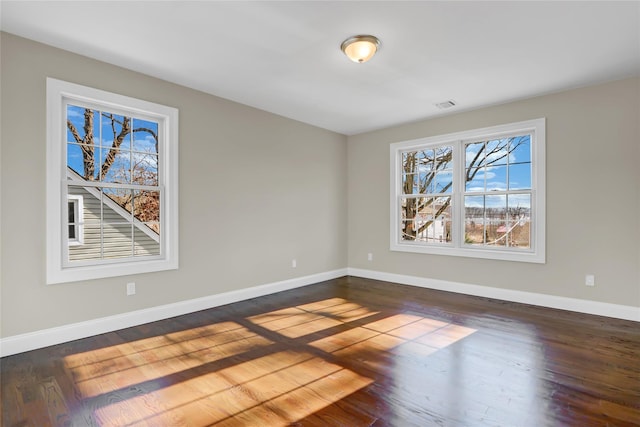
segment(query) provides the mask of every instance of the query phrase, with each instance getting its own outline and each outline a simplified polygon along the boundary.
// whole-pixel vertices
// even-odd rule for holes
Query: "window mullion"
[[[131,204],[130,225],[129,225],[131,236],[131,257],[135,257],[135,209],[136,197],[136,193],[132,188],[131,193]],[[131,174],[131,180],[133,177]]]
[[[451,145],[453,145],[453,166],[454,170],[453,174],[453,178],[452,211],[452,224],[451,228],[453,234],[452,241],[455,248],[460,248],[464,233],[463,214],[461,210],[465,207],[462,198],[462,193],[464,178],[464,157],[462,147],[462,141],[457,141]]]

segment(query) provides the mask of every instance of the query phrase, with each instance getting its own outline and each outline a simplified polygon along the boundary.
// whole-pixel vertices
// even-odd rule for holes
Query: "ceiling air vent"
[[[446,101],[435,104],[436,107],[440,109],[447,109],[452,107],[456,105],[454,101],[450,100]]]

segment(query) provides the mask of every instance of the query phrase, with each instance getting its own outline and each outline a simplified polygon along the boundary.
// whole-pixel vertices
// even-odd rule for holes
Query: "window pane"
[[[421,172],[419,176],[419,194],[431,194],[436,192],[434,179],[436,175],[432,170],[431,172]]]
[[[511,142],[510,163],[526,163],[531,162],[531,152],[530,135],[524,135],[522,136],[514,137]]]
[[[84,245],[82,248],[83,251],[86,251],[86,255],[90,255],[91,259],[101,259],[102,231],[102,224],[98,222],[93,222],[85,223],[84,228]],[[77,250],[80,252],[80,249]]]
[[[408,219],[413,219],[415,217],[419,203],[416,198],[403,198],[401,205],[401,210],[402,218]]]
[[[157,147],[158,123],[135,118],[133,120],[133,151],[156,154],[158,153]]]
[[[133,157],[132,182],[137,185],[158,186],[158,156],[154,154],[137,153],[133,153]]]
[[[118,141],[116,143],[120,148],[130,150],[131,147],[130,140],[131,119],[127,117],[106,111],[101,111],[101,146],[108,148],[113,146],[114,141]]]
[[[406,215],[409,210],[407,207],[407,199],[403,199],[403,200],[400,207],[400,218],[403,220],[407,220]]]
[[[134,204],[134,213],[136,220],[134,227],[134,250],[135,256],[143,256],[160,255],[160,249],[159,239],[160,229],[160,195],[159,191],[134,191],[133,206]]]
[[[527,217],[530,215],[531,205],[531,196],[528,192],[527,194],[512,194],[508,196],[509,206],[509,210],[510,216],[517,216],[518,218]]]
[[[509,189],[514,190],[531,189],[531,164],[527,163],[521,164],[515,164],[509,165]]]
[[[507,212],[506,195],[486,195],[485,200],[485,244],[491,245],[506,246],[506,230]]]
[[[417,184],[416,182],[417,178],[415,174],[416,172],[416,160],[417,152],[407,152],[402,154],[402,165],[403,169],[402,182],[402,190],[403,194],[416,194],[418,190],[417,189]]]
[[[465,190],[467,192],[483,192],[485,189],[485,182],[484,180],[485,176],[485,172],[484,168],[472,168],[466,170],[465,177],[466,177]]]
[[[160,255],[160,244],[138,230],[136,230],[134,250],[134,256],[149,256]]]
[[[100,156],[100,150],[96,143],[98,139],[95,124],[99,116],[95,111],[74,105],[67,105],[66,118],[67,166],[72,169],[78,174],[88,179],[92,180],[96,175],[97,167]]]
[[[98,129],[99,123],[99,116],[98,112],[87,108],[69,104],[66,113],[66,143],[84,144],[93,147],[99,145],[99,133]]]
[[[92,146],[94,145],[84,144],[67,143],[67,167],[72,169],[75,173],[88,180],[92,180],[98,175],[100,162],[100,148]],[[81,148],[85,147],[89,157],[85,164],[84,154]]]
[[[102,207],[102,220],[106,223],[115,223],[132,222],[131,208],[132,196],[131,190],[123,189],[104,188],[103,190]]]
[[[465,235],[464,244],[483,244],[484,240],[484,196],[465,196]]]
[[[453,175],[452,171],[444,171],[442,172],[438,172],[436,175],[435,193],[452,193],[452,183]]]
[[[414,223],[405,225],[406,234],[410,237],[410,240],[414,240],[432,244],[447,243],[451,241],[451,218],[450,197],[438,197],[436,198],[421,198],[416,201],[417,205],[417,212],[415,218]]]
[[[101,179],[106,182],[113,182],[126,183],[130,182],[130,167],[131,156],[129,152],[131,148],[131,119],[125,116],[113,114],[107,111],[101,111]]]
[[[409,221],[402,221],[401,226],[401,240],[406,241],[415,241],[415,237],[414,222],[413,220]]]
[[[408,175],[403,175],[402,178],[402,190],[403,194],[416,194],[418,189],[417,187],[416,180],[416,175],[414,174],[410,174]]]
[[[127,150],[117,150],[103,149],[101,155],[101,166],[104,170],[101,172],[105,175],[102,178],[103,182],[128,184],[131,183],[131,152]]]
[[[529,194],[508,195],[508,202],[510,231],[509,242],[510,246],[522,248],[530,248],[531,242],[530,229],[531,231],[531,195]]]
[[[82,200],[83,206],[83,218],[79,219],[83,222],[85,229],[85,241],[87,237],[86,232],[86,225],[88,224],[99,225],[101,221],[101,205],[100,198],[101,188],[87,188],[79,186],[68,186],[68,195],[79,195],[83,196]]]
[[[486,157],[485,161],[485,165],[490,166],[506,165],[508,160],[509,148],[509,139],[501,139],[497,140],[492,140],[487,142],[484,155]]]
[[[401,209],[402,226],[402,240],[416,240],[427,241],[427,229],[434,218],[436,206],[436,198],[421,197],[419,198],[408,198],[403,201]],[[450,198],[442,198],[447,200]]]
[[[68,143],[67,146],[67,166],[78,174],[82,176],[84,175],[83,156],[81,148],[78,144]]]
[[[415,152],[404,152],[406,153],[402,153],[402,164],[404,173],[408,174],[409,173],[415,173],[416,169],[416,157],[417,153]]]
[[[131,208],[131,201],[132,195],[130,190],[107,188],[103,190],[102,209],[102,237],[103,255],[105,259],[114,258],[120,258],[133,256],[133,240]]]
[[[104,230],[104,259],[129,257],[133,256],[132,235],[132,224],[105,224],[103,228]]]
[[[505,191],[507,188],[507,166],[498,166],[494,167],[487,167],[485,172],[486,180],[486,191]]]
[[[436,243],[438,244],[451,242],[451,197],[438,197],[434,203],[434,213],[433,222],[429,228],[429,236],[432,237],[431,243]]]
[[[472,167],[479,167],[482,163],[484,148],[484,142],[477,142],[475,143],[467,144],[465,148],[465,165],[467,168]]]
[[[149,222],[145,223],[145,225],[152,230],[154,230],[159,236],[160,232],[160,222]]]
[[[146,223],[155,223],[159,225],[160,217],[160,195],[159,191],[148,191],[145,190],[141,191],[133,191],[133,200],[134,216],[138,221]],[[153,231],[159,234],[159,226]]]
[[[69,262],[88,260],[98,260],[102,259],[101,244],[100,234],[101,232],[100,225],[84,225],[84,244],[80,246],[69,246]]]
[[[74,105],[67,105],[66,118],[67,166],[73,169],[74,171],[87,179],[94,179],[97,175],[100,155],[99,144],[99,113],[90,109]],[[84,157],[81,147],[85,148],[87,158]]]
[[[452,153],[453,151],[451,146],[443,146],[445,147],[440,147],[435,150],[434,155],[435,153],[434,165],[437,170],[450,170],[452,167]]]
[[[81,140],[84,136],[84,131],[83,131],[85,119],[84,112],[85,114],[85,108],[74,105],[68,104],[66,112],[67,116],[67,142],[79,142],[76,138],[77,135]],[[75,129],[75,134],[73,130],[73,129]]]
[[[428,172],[434,169],[434,150],[423,150],[418,152],[417,157],[418,167],[418,171],[422,173]]]

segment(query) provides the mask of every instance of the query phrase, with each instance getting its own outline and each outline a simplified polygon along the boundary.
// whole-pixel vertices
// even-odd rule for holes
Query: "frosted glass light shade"
[[[378,49],[380,42],[376,37],[369,35],[358,35],[350,38],[344,41],[341,46],[341,49],[349,59],[354,62],[361,63],[368,61],[374,56]]]

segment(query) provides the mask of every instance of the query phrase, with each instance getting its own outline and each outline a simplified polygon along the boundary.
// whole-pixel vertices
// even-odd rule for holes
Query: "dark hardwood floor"
[[[506,426],[640,426],[640,327],[638,323],[404,286],[359,278],[344,278],[4,358],[1,362],[3,426],[282,426]]]

